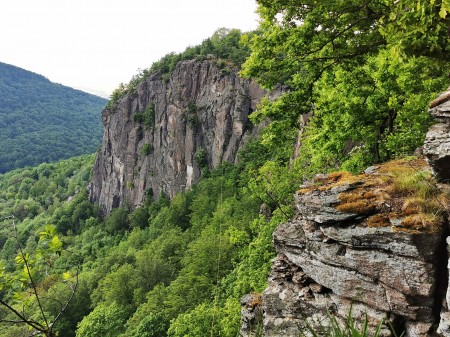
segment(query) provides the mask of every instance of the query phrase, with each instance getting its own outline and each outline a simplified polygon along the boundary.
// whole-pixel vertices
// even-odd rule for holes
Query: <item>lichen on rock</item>
[[[369,326],[373,331],[382,319],[386,319],[398,331],[406,331],[407,336],[428,336],[436,330],[443,297],[442,288],[446,286],[446,269],[445,238],[448,230],[444,210],[448,205],[448,197],[439,190],[424,159],[409,158],[375,166],[367,173],[355,176],[345,172],[319,176],[303,185],[294,197],[298,212],[293,220],[276,228],[273,238],[278,255],[274,261],[268,287],[263,294],[264,337],[299,336],[308,321],[309,326],[325,324],[330,313],[343,322],[351,310],[356,321],[363,322],[367,314]],[[385,325],[381,335],[390,336],[392,332]]]

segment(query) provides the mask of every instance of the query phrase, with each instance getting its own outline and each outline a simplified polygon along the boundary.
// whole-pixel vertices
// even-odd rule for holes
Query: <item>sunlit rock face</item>
[[[236,162],[237,152],[243,145],[257,130],[248,119],[249,114],[256,109],[256,105],[267,94],[255,82],[239,77],[237,70],[232,68],[220,69],[213,60],[180,62],[170,77],[165,79],[158,73],[151,75],[132,92],[121,99],[112,107],[104,110],[102,116],[105,129],[102,146],[97,156],[90,191],[90,199],[99,203],[104,213],[108,213],[114,208],[125,204],[134,207],[142,204],[147,194],[156,198],[162,191],[171,197],[178,192],[187,189],[200,178],[202,168],[215,168],[222,162]]]
[[[350,311],[357,324],[362,324],[367,317],[370,330],[375,331],[378,323],[385,319],[399,332],[405,332],[406,336],[434,336],[441,320],[441,336],[449,336],[448,304],[450,300],[449,292],[445,298],[447,287],[447,260],[446,238],[448,234],[448,225],[445,215],[426,223],[424,216],[411,202],[411,196],[395,189],[395,174],[405,174],[431,171],[424,159],[390,162],[389,164],[369,168],[364,175],[355,176],[348,173],[336,173],[328,175],[317,175],[315,179],[304,184],[295,195],[296,215],[290,222],[280,225],[273,234],[273,242],[278,255],[274,260],[266,289],[263,293],[260,308],[262,315],[263,335],[267,337],[296,337],[308,332],[309,328],[328,324],[330,315],[343,324]],[[384,325],[381,336],[394,336],[388,327]],[[242,329],[244,336],[252,336],[253,330]]]

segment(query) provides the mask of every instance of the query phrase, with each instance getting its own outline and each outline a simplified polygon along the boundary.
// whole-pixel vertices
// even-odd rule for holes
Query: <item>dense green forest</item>
[[[239,165],[224,164],[214,171],[203,170],[200,183],[170,200],[163,195],[157,200],[147,199],[145,205],[137,209],[117,208],[104,219],[100,217],[98,207],[88,201],[87,190],[94,156],[86,156],[0,175],[0,209],[3,227],[0,235],[2,267],[1,277],[0,318],[4,324],[2,337],[28,336],[28,326],[46,336],[109,337],[169,337],[239,336],[240,299],[246,293],[263,291],[274,251],[271,244],[273,228],[293,216],[292,195],[304,179],[316,173],[344,169],[357,172],[371,164],[410,154],[423,142],[424,135],[431,122],[426,110],[430,99],[448,86],[449,46],[447,7],[438,1],[312,1],[295,2],[258,0],[261,25],[257,32],[236,37],[237,31],[221,31],[199,47],[190,48],[190,57],[202,57],[206,54],[214,54],[218,63],[232,56],[218,53],[223,45],[241,55],[230,64],[239,65],[242,55],[249,55],[242,67],[242,74],[256,79],[267,88],[283,85],[286,93],[275,101],[265,101],[251,117],[255,123],[267,119],[269,124],[260,137],[249,142],[239,155]],[[116,91],[111,104],[136,86],[151,71],[170,72],[173,64],[185,56],[171,54]],[[291,159],[301,113],[313,115],[302,136],[302,147],[298,159]]]
[[[49,322],[53,321],[71,294],[70,287],[78,283],[74,298],[53,327],[62,336],[167,336],[183,336],[189,331],[201,334],[212,329],[217,333],[235,336],[239,329],[240,313],[240,298],[244,293],[263,290],[272,252],[271,243],[271,232],[276,224],[287,219],[292,213],[288,205],[275,211],[271,217],[259,215],[260,201],[258,197],[266,184],[278,184],[272,195],[279,203],[288,204],[292,193],[282,180],[279,185],[276,177],[271,177],[269,183],[252,178],[254,171],[267,157],[259,143],[253,142],[241,155],[241,164],[234,166],[226,164],[211,172],[206,172],[201,182],[184,194],[179,194],[171,201],[164,195],[155,201],[147,199],[147,206],[131,211],[125,208],[117,208],[106,219],[101,219],[97,207],[89,202],[86,190],[94,156],[79,157],[53,164],[42,164],[35,168],[16,170],[0,176],[2,230],[0,236],[3,271],[0,276],[8,284],[1,287],[8,294],[0,300],[17,305],[26,302],[25,316],[41,321],[39,309],[41,304]],[[39,286],[37,291],[41,300],[40,305],[30,290],[30,283],[23,284],[23,266],[16,257],[18,247],[22,247],[23,253],[32,263],[34,280]],[[22,325],[13,325],[2,330],[3,337],[20,335],[29,329]],[[5,322],[16,320],[15,314],[5,310],[0,317]],[[49,235],[52,239],[50,243],[45,241]],[[13,232],[13,221],[18,233]],[[55,232],[59,237],[52,242]]]
[[[102,98],[51,82],[43,76],[0,62],[0,146],[3,150],[0,155],[0,174],[15,168],[35,165],[45,162],[50,162],[83,154],[93,153],[98,147],[101,141],[102,131],[100,114],[102,109],[106,104],[106,100]]]

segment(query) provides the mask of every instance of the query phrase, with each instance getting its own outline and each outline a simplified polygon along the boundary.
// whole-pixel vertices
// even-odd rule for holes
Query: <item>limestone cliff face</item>
[[[265,93],[256,83],[239,77],[236,70],[225,70],[218,68],[212,60],[203,61],[184,61],[179,63],[168,81],[163,79],[160,74],[153,74],[140,85],[135,92],[124,97],[114,106],[103,111],[102,117],[105,130],[101,149],[97,155],[90,191],[90,200],[99,202],[104,212],[109,213],[111,209],[126,204],[135,207],[142,203],[147,194],[151,190],[156,198],[163,191],[170,196],[189,187],[199,179],[202,167],[216,168],[222,161],[235,162],[237,152],[251,134],[255,132],[248,119],[248,115],[254,110]]]

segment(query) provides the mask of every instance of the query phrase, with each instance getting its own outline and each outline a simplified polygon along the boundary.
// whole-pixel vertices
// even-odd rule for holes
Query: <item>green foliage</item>
[[[130,227],[133,228],[144,228],[148,226],[149,214],[148,209],[145,207],[140,207],[135,209],[131,214],[130,212],[129,219]]]
[[[15,270],[9,272],[0,262],[0,290],[2,294],[0,301],[0,306],[3,314],[1,320],[27,326],[33,335],[42,335],[48,337],[55,337],[54,325],[59,319],[71,300],[78,283],[77,277],[55,266],[60,258],[62,251],[62,243],[56,233],[56,228],[47,224],[39,233],[39,239],[35,248],[34,252],[27,252],[21,244],[14,218],[11,217],[13,237],[17,247],[17,255],[15,259]],[[59,280],[66,283],[62,288],[68,291],[54,295],[48,288]],[[51,304],[54,312],[47,310]]]
[[[148,105],[144,112],[136,112],[133,117],[134,122],[143,125],[146,130],[150,129],[151,128],[155,125],[156,112],[155,111],[155,104],[152,102],[148,104]]]
[[[54,164],[42,164],[37,167],[12,171],[0,176],[0,202],[2,206],[0,210],[0,217],[13,215],[21,221],[26,221],[32,218],[56,215],[50,222],[70,230],[71,225],[63,226],[64,218],[68,219],[66,223],[72,222],[77,226],[82,226],[87,215],[91,216],[96,213],[96,207],[87,201],[87,194],[84,190],[91,173],[94,155],[74,158]],[[67,204],[62,205],[63,200],[68,200]],[[87,207],[90,211],[85,211]]]
[[[335,71],[324,76],[317,84],[317,107],[304,141],[302,151],[304,155],[303,162],[312,171],[340,168],[353,171],[357,171],[374,162],[381,162],[393,157],[409,154],[422,144],[426,132],[430,124],[430,117],[426,110],[426,104],[445,83],[445,79],[439,76],[439,62],[420,57],[404,60],[393,58],[385,51],[381,51],[377,56],[367,58],[367,64],[348,70],[338,67]]]
[[[293,196],[296,187],[295,182],[300,180],[299,173],[295,170],[279,164],[274,161],[268,161],[258,169],[258,173],[255,173],[255,177],[249,180],[248,187],[252,192],[256,196],[271,210],[279,209],[283,211],[282,205],[289,205],[293,200]]]
[[[198,335],[210,331],[210,320],[213,315],[217,321],[214,330],[226,336],[234,336],[239,329],[239,300],[245,290],[257,284],[261,287],[259,279],[265,279],[268,269],[264,269],[264,275],[255,275],[256,262],[264,259],[267,266],[274,253],[262,252],[257,241],[253,244],[251,251],[255,264],[248,264],[247,245],[257,237],[265,236],[264,242],[271,243],[271,230],[266,221],[261,220],[259,227],[253,224],[257,216],[260,203],[251,190],[242,188],[247,184],[248,172],[241,171],[246,167],[254,167],[244,160],[240,168],[226,165],[215,171],[188,192],[176,195],[171,201],[162,192],[157,200],[128,214],[128,210],[124,208],[115,210],[101,223],[94,217],[85,220],[80,234],[71,238],[72,244],[84,259],[83,272],[80,276],[85,289],[89,289],[89,295],[80,294],[82,300],[76,303],[89,303],[94,310],[89,314],[84,310],[85,317],[78,326],[77,336],[119,334],[130,337],[141,336],[165,336],[169,329],[174,334],[190,330]],[[229,276],[238,274],[234,270],[248,271],[244,286],[238,284],[243,281]],[[70,327],[78,322],[65,321],[59,327],[72,334]],[[215,307],[210,306],[211,298],[217,298]],[[114,236],[105,236],[105,228]],[[191,318],[191,325],[184,324]],[[115,322],[121,322],[121,329]]]
[[[154,126],[155,124],[155,105],[154,103],[150,103],[147,107],[143,115],[143,122],[145,129],[148,129]]]
[[[208,166],[208,160],[206,150],[203,148],[198,148],[195,154],[195,158],[194,158],[198,166],[202,169],[207,168]]]
[[[144,114],[140,112],[136,112],[133,117],[134,122],[139,123],[137,124],[142,124],[144,120]]]
[[[138,74],[134,75],[128,84],[121,83],[113,92],[107,106],[111,108],[123,97],[127,94],[135,91],[138,85],[144,81],[150,74],[160,73],[163,80],[168,82],[179,61],[195,59],[200,60],[212,57],[218,60],[218,63],[223,65],[223,73],[226,73],[226,67],[239,67],[250,53],[250,49],[247,44],[240,40],[248,40],[254,33],[243,35],[241,31],[237,29],[233,29],[219,28],[211,37],[203,41],[200,45],[187,48],[183,53],[169,53],[156,62],[152,64],[150,69],[140,70]]]
[[[264,149],[268,154],[264,157],[274,158],[278,161],[285,161],[292,155],[292,147],[298,134],[298,124],[299,112],[308,110],[311,107],[306,108],[299,93],[295,92],[285,92],[277,100],[273,101],[266,99],[262,100],[258,109],[249,117],[254,124],[267,121],[271,121],[262,131],[260,142]]]
[[[52,162],[79,155],[95,152],[100,144],[102,133],[100,113],[107,100],[76,90],[53,83],[44,77],[4,63],[0,63],[0,148],[9,150],[0,152],[0,174],[13,169],[28,166],[32,166],[45,162]]]
[[[88,194],[86,190],[82,190],[69,202],[56,209],[55,210],[52,217],[52,221],[56,226],[60,233],[66,234],[70,231],[72,233],[79,233],[81,229],[85,226],[85,221],[91,217],[99,217],[99,208],[88,200]]]
[[[188,114],[193,114],[197,113],[198,109],[194,102],[189,102],[188,105],[188,110]]]
[[[220,60],[228,60],[238,66],[243,63],[250,52],[249,47],[240,42],[243,35],[241,31],[237,29],[233,29],[219,28],[213,35],[212,37],[205,40],[198,46],[187,48],[183,53],[179,54],[172,53],[165,56],[159,61],[153,64],[150,69],[151,73],[158,71],[162,73],[170,73],[174,70],[177,63],[182,60],[191,59],[203,59],[209,56],[213,56]]]
[[[98,223],[98,208],[87,200],[86,189],[92,167],[94,156],[90,155],[70,159],[52,164],[42,164],[34,168],[14,170],[0,176],[0,216],[3,226],[0,227],[0,241],[2,249],[0,254],[3,276],[13,280],[16,276],[25,282],[27,273],[23,263],[27,261],[40,301],[40,305],[30,282],[22,286],[15,281],[8,284],[13,288],[3,288],[4,294],[8,292],[17,305],[22,301],[26,309],[25,313],[30,320],[39,320],[39,324],[44,324],[39,307],[41,304],[49,325],[55,317],[60,316],[48,333],[53,336],[57,331],[63,336],[74,337],[77,322],[89,313],[90,294],[85,282],[78,283],[82,286],[75,287],[77,271],[74,267],[79,264],[79,257],[84,253],[88,256],[96,251],[91,247],[105,242],[105,232],[99,237],[86,233],[89,238],[88,243],[76,254],[68,253],[71,249],[65,244],[71,240],[62,236],[61,232],[68,234],[79,233],[83,230]],[[16,237],[11,237],[11,219],[3,219],[14,214],[17,233]],[[2,335],[13,336],[17,328],[2,326]],[[64,311],[64,315],[60,315],[62,307],[71,297],[70,302]],[[30,335],[33,331],[21,332],[24,337]],[[8,318],[17,320],[17,317],[8,316]],[[20,259],[15,259],[17,255],[23,255]],[[20,253],[19,244],[24,253]],[[56,226],[48,226],[51,222]],[[8,286],[7,281],[2,286]],[[2,297],[6,301],[8,297]]]
[[[306,329],[302,332],[301,336],[311,336],[316,337],[320,336],[329,337],[378,337],[382,335],[382,330],[384,322],[383,320],[379,323],[373,332],[369,328],[367,315],[366,314],[365,319],[361,326],[354,320],[352,311],[351,309],[343,325],[332,313],[327,313],[327,323],[318,322],[317,327],[313,327],[308,321]],[[395,332],[393,335],[396,336]]]
[[[441,2],[426,1],[419,4],[413,1],[392,2],[376,1],[365,3],[358,1],[333,1],[323,2],[314,0],[305,4],[281,1],[259,1],[259,10],[262,19],[260,34],[254,35],[250,42],[252,53],[243,66],[243,75],[254,77],[265,87],[272,88],[280,84],[289,90],[274,102],[264,101],[252,118],[257,121],[268,119],[271,124],[262,132],[263,143],[270,150],[278,149],[284,158],[294,142],[300,115],[313,113],[313,117],[303,134],[300,164],[306,175],[341,168],[357,171],[368,164],[411,153],[422,142],[430,121],[426,111],[429,100],[448,85],[445,76],[439,69],[448,68],[449,32],[450,20],[443,15]]]
[[[125,263],[115,270],[110,272],[100,281],[98,286],[94,292],[92,298],[96,299],[96,304],[103,302],[106,303],[115,303],[123,311],[130,313],[135,310],[135,304],[133,300],[133,295],[136,288],[136,280],[134,267],[130,263]]]
[[[152,313],[142,319],[134,330],[131,337],[166,337],[167,335],[168,323],[165,318],[161,313]]]
[[[295,185],[293,175],[283,181],[283,175],[286,171],[281,163],[262,164],[272,156],[260,142],[253,141],[243,153],[238,166],[226,164],[212,171],[188,191],[170,198],[161,191],[155,201],[151,192],[145,205],[131,212],[126,208],[117,208],[103,220],[98,217],[98,207],[89,203],[85,189],[89,179],[93,156],[15,172],[0,177],[0,201],[9,209],[22,205],[17,211],[24,214],[19,226],[29,251],[36,251],[36,241],[25,239],[42,221],[55,223],[69,249],[77,252],[77,261],[81,259],[80,290],[67,310],[72,316],[67,315],[54,328],[68,337],[78,336],[165,336],[169,330],[175,335],[191,330],[191,334],[208,332],[211,328],[209,321],[213,316],[216,321],[214,331],[224,336],[235,336],[239,329],[240,298],[248,291],[259,291],[264,287],[271,260],[274,255],[271,240],[273,228],[290,214],[290,192]],[[258,215],[261,201],[269,195],[274,196],[278,203],[271,205],[272,216],[270,220]],[[10,259],[15,257],[15,245],[4,236],[1,256]],[[53,294],[64,294],[63,283],[58,280],[50,284]],[[61,265],[71,265],[74,259],[67,256],[62,259]],[[56,311],[51,302],[45,305],[51,313]],[[14,264],[8,263],[4,268],[14,268]]]
[[[148,156],[151,152],[152,150],[152,146],[149,144],[144,144],[142,147],[140,153],[141,151],[142,156]]]
[[[394,3],[388,7],[384,17],[380,18],[380,25],[379,30],[389,45],[393,45],[401,52],[411,55],[423,56],[448,60],[449,43],[448,28],[450,21],[447,13],[450,7],[450,5],[447,0],[439,1],[430,0],[421,2],[410,0],[406,0],[398,4]]]
[[[128,209],[123,207],[119,208],[117,208],[112,211],[110,215],[106,218],[105,223],[105,227],[108,232],[112,234],[115,233],[128,229],[129,227]]]
[[[187,114],[187,118],[188,122],[192,127],[196,127],[200,122],[199,118],[197,114],[197,113],[199,109],[193,102],[189,102],[188,105]]]
[[[74,296],[61,317],[55,324],[55,330],[58,331],[58,335],[67,337],[74,336],[77,327],[77,323],[90,313],[90,307],[91,303],[90,298],[90,290],[88,284],[82,279],[81,279],[75,292]],[[64,284],[58,283],[53,286],[53,294],[57,294],[57,296],[66,298],[70,295],[70,291]],[[58,313],[58,306],[53,302],[46,305],[47,310],[51,313],[55,315]]]
[[[181,267],[182,252],[186,249],[188,240],[179,228],[168,229],[157,238],[143,247],[136,255],[135,267],[136,271],[136,278],[139,285],[134,294],[137,303],[145,302],[145,295],[159,285],[168,285],[174,279]]]
[[[201,337],[211,335],[218,335],[217,319],[214,315],[214,309],[204,304],[202,304],[190,311],[184,314],[179,315],[176,320],[172,323],[168,332],[168,336],[173,337]]]
[[[258,34],[241,36],[239,31],[220,30],[197,47],[188,48],[183,54],[170,54],[133,78],[127,86],[123,85],[113,95],[110,106],[127,93],[132,93],[150,73],[158,72],[168,81],[179,60],[213,58],[223,73],[242,62],[250,45],[253,51],[242,73],[255,77],[267,88],[280,87],[284,93],[275,101],[264,100],[251,117],[254,123],[267,120],[270,124],[240,152],[238,166],[225,164],[202,175],[201,181],[189,190],[169,198],[163,191],[146,190],[145,204],[131,212],[127,207],[115,209],[104,219],[98,218],[98,208],[88,202],[85,191],[90,171],[83,160],[44,166],[0,176],[0,214],[17,214],[21,241],[28,254],[44,243],[47,250],[56,252],[60,243],[45,235],[40,243],[31,235],[47,223],[54,223],[59,232],[67,235],[60,240],[76,251],[82,261],[81,294],[68,310],[80,313],[56,325],[65,336],[74,337],[74,327],[78,325],[77,336],[119,336],[128,337],[217,335],[233,337],[239,334],[240,299],[246,292],[263,292],[274,253],[271,234],[278,224],[293,217],[292,196],[304,178],[314,173],[339,168],[359,170],[367,164],[410,153],[421,141],[430,121],[425,111],[427,102],[446,82],[441,69],[447,69],[447,40],[442,33],[447,26],[446,7],[439,3],[423,2],[423,11],[414,6],[406,12],[403,6],[411,2],[407,0],[399,6],[386,2],[334,1],[325,2],[314,0],[302,5],[295,2],[259,0],[262,23]],[[15,244],[4,232],[0,232],[1,257],[6,271],[15,271]],[[300,156],[296,161],[290,158],[298,132],[299,116],[307,113],[313,115],[302,136]],[[142,131],[155,125],[154,103],[149,103],[145,112],[135,113],[134,120]],[[347,328],[335,325],[331,332],[310,330],[311,334],[340,332],[363,336],[368,330],[357,328],[352,318]],[[199,106],[190,101],[185,116],[194,127],[198,122]],[[207,168],[207,153],[200,147],[194,157],[201,168]],[[42,281],[60,293],[61,281],[43,277]],[[60,265],[68,266],[74,259],[64,255]],[[142,154],[147,155],[151,148],[144,143]]]
[[[114,337],[119,336],[121,332],[123,332],[124,325],[126,321],[126,313],[117,303],[113,303],[110,305],[106,305],[102,304],[97,306],[90,314],[83,319],[78,326],[76,337]]]
[[[108,102],[106,106],[108,108],[112,108],[116,102],[118,102],[121,98],[127,94],[129,89],[127,87],[124,83],[120,83],[118,87],[113,91]]]

